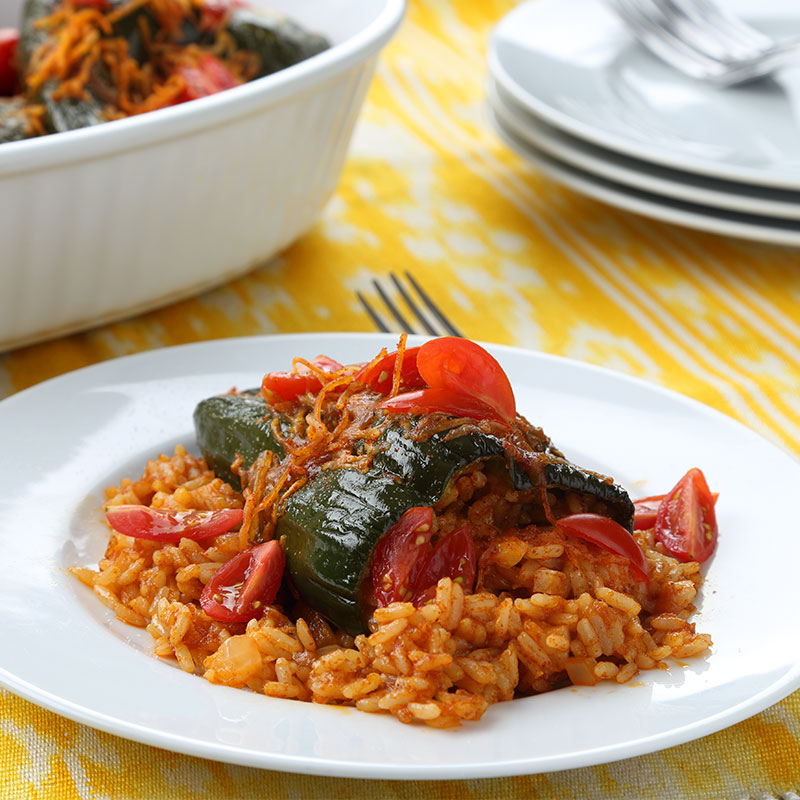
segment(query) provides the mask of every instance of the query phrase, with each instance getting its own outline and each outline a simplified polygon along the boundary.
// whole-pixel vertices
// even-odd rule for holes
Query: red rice
[[[480,718],[490,704],[575,683],[592,685],[602,680],[625,684],[642,669],[664,668],[668,658],[685,659],[705,652],[713,643],[689,621],[701,577],[696,562],[681,563],[657,550],[650,531],[636,531],[653,576],[649,584],[634,582],[623,559],[549,529],[527,526],[502,534],[493,525],[494,537],[484,540],[477,590],[470,595],[450,579],[440,579],[434,600],[418,609],[410,603],[397,603],[375,610],[368,634],[353,638],[332,629],[316,612],[305,611],[294,620],[276,606],[248,624],[226,625],[207,617],[198,605],[199,593],[218,567],[246,546],[236,532],[217,537],[208,548],[186,539],[173,546],[113,534],[98,570],[77,567],[72,570],[123,622],[146,628],[153,637],[156,656],[174,659],[182,670],[203,675],[208,681],[280,697],[326,704],[352,705],[363,711],[390,713],[405,723],[418,722],[435,727],[449,727]],[[108,504],[135,503],[175,509],[241,507],[242,497],[212,474],[204,462],[178,447],[174,455],[149,462],[142,478],[107,490]],[[469,504],[474,494],[487,485],[486,476],[478,468],[456,480],[437,512],[440,533],[453,528],[460,512],[479,528],[492,525],[507,497],[488,494]]]

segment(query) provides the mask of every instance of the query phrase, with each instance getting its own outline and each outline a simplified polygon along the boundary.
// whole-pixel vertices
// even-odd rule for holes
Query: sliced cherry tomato
[[[225,21],[228,15],[233,8],[243,8],[247,6],[247,3],[240,0],[205,0],[202,6],[199,27],[202,31],[214,31],[221,27]]]
[[[223,90],[237,87],[240,82],[217,57],[205,53],[199,57],[196,65],[185,64],[179,67],[178,71],[184,82],[184,87],[175,102],[180,103],[212,95]]]
[[[388,394],[392,390],[395,365],[397,360],[398,350],[386,355],[376,363],[364,367],[355,375],[355,379],[364,384],[374,391],[383,394]],[[417,357],[420,347],[405,349],[402,365],[400,379],[400,389],[407,390],[422,388],[425,384],[419,372],[417,365]]]
[[[610,552],[624,557],[629,561],[633,575],[640,580],[649,582],[649,568],[644,553],[629,531],[610,518],[595,514],[584,513],[570,515],[557,520],[556,525],[567,535],[584,540],[597,545]]]
[[[700,469],[694,468],[689,470],[666,496],[660,505],[655,524],[655,539],[663,544],[668,553],[681,561],[695,560],[701,562],[709,558],[715,549],[718,532],[715,510],[715,497],[710,491],[703,473]]]
[[[496,409],[500,417],[508,421],[513,421],[516,415],[515,397],[508,378],[497,360],[483,348],[470,340],[456,337],[442,337],[428,342],[421,346],[417,358],[417,364],[422,377],[429,387],[445,390],[477,399]]]
[[[204,588],[200,598],[200,605],[208,616],[226,623],[243,623],[261,616],[274,601],[280,586],[285,565],[285,556],[279,542],[271,541],[251,547],[234,557],[220,567]]]
[[[236,87],[241,83],[219,59],[209,54],[202,54],[199,59],[199,65],[204,72],[208,81],[212,86],[215,92]]]
[[[178,72],[183,81],[183,88],[173,102],[177,104],[208,96],[214,93],[214,89],[210,87],[203,71],[197,66],[184,65],[178,68]]]
[[[243,514],[242,509],[228,509],[205,511],[176,511],[164,509],[156,509],[140,505],[124,504],[106,507],[106,517],[110,526],[118,532],[135,538],[174,543],[186,538],[198,541],[220,535],[242,522]]]
[[[374,594],[379,606],[386,606],[393,602],[409,600],[413,595],[413,588],[415,579],[429,548],[429,544],[433,531],[433,510],[428,507],[413,507],[405,512],[402,516],[386,533],[381,539],[375,549],[372,567],[372,579]]]
[[[460,583],[464,589],[472,590],[475,580],[477,559],[473,536],[468,526],[462,526],[445,536],[434,546],[426,557],[414,580],[414,604],[418,606],[435,596],[436,585],[441,578],[448,577]]]
[[[380,403],[378,407],[396,413],[405,413],[418,414],[432,412],[440,412],[473,419],[491,419],[501,422],[507,421],[495,407],[467,394],[455,392],[449,389],[437,388],[430,388],[397,395]]]
[[[18,74],[15,63],[16,52],[20,37],[20,32],[13,28],[0,28],[0,96],[10,96],[16,93],[19,88]]]
[[[649,529],[654,527],[659,507],[665,496],[666,495],[659,495],[642,498],[634,501],[634,529],[637,530]]]
[[[659,495],[639,499],[634,502],[634,530],[640,530],[654,528],[656,523],[657,516],[660,506],[666,495]],[[712,497],[715,504],[718,498],[718,493],[712,493]]]
[[[268,402],[274,402],[278,400],[291,401],[309,392],[314,393],[321,389],[322,383],[318,375],[303,364],[298,364],[297,368],[293,371],[267,373],[262,380],[261,392]],[[343,365],[327,356],[321,355],[312,360],[312,364],[325,372],[335,372],[342,369]]]
[[[91,8],[106,12],[112,8],[111,3],[107,0],[69,0],[69,4],[74,8]]]

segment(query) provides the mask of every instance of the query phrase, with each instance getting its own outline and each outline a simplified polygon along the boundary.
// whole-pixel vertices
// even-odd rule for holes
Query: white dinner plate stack
[[[800,246],[800,62],[767,79],[732,88],[720,88],[685,77],[643,49],[603,0],[530,0],[514,8],[497,25],[490,40],[488,97],[491,116],[502,137],[512,148],[551,177],[577,191],[626,210],[697,229],[785,245]],[[800,34],[800,4],[794,0],[725,0],[727,8],[775,38]]]

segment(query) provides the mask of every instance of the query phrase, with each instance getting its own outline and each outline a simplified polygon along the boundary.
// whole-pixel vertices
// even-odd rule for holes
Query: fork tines
[[[732,85],[765,75],[800,54],[800,41],[796,38],[776,41],[729,12],[712,0],[607,0],[608,5],[613,8],[641,42],[666,62],[693,77],[708,80],[721,85]]]
[[[407,270],[403,273],[407,286],[396,273],[390,273],[389,278],[392,285],[388,290],[382,286],[378,279],[373,279],[372,283],[385,309],[378,303],[369,301],[361,291],[356,292],[358,299],[377,328],[383,332],[391,332],[399,330],[408,333],[426,333],[433,336],[450,335],[460,337],[464,336],[450,321],[431,297]],[[393,290],[400,296],[393,299]]]

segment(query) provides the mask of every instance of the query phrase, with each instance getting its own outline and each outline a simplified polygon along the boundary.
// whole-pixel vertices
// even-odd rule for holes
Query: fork
[[[391,326],[396,323],[400,330],[409,334],[424,333],[434,336],[448,335],[462,337],[464,336],[446,316],[441,309],[408,271],[404,271],[407,286],[395,272],[389,273],[389,278],[399,296],[398,300],[392,300],[392,289],[387,290],[377,279],[372,279],[372,284],[390,316],[389,322],[381,313],[379,304],[369,301],[361,291],[356,291],[357,298],[379,331],[390,333],[398,329]],[[406,315],[409,311],[415,321],[412,325]],[[423,314],[423,307],[427,310]]]
[[[629,27],[638,40],[664,61],[694,78],[706,80],[721,86],[730,86],[765,76],[800,55],[800,37],[776,41],[718,6],[711,0],[606,0],[610,6]]]

